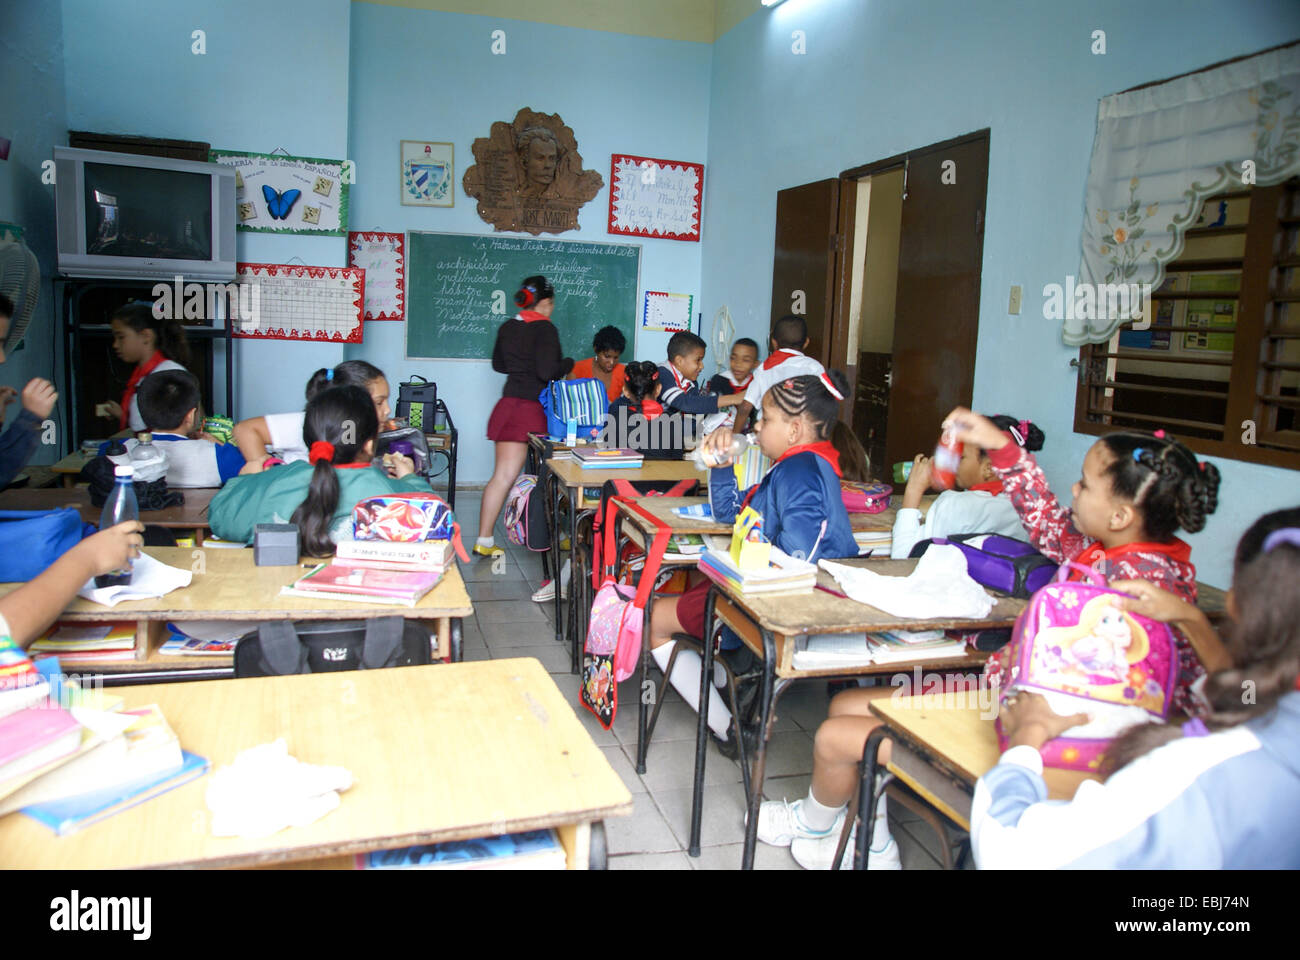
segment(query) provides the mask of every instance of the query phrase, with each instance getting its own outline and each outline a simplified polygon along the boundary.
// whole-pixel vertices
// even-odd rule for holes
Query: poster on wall
[[[374,232],[349,232],[349,266],[365,270],[364,321],[401,321],[405,319],[405,237],[403,233]]]
[[[401,204],[406,205],[452,207],[455,201],[454,178],[454,144],[447,142],[434,142],[402,140],[400,144],[401,164]]]
[[[223,150],[211,150],[210,161],[233,167],[236,172],[236,191],[237,229],[252,232],[342,236],[346,234],[350,169],[345,161],[291,156],[282,154],[263,154]]]
[[[608,232],[613,233],[684,241],[699,242],[702,188],[704,172],[703,164],[615,154],[611,158],[611,182]]]
[[[692,332],[693,306],[693,295],[655,291],[646,291],[644,299],[642,325],[644,329],[671,332]]]
[[[237,321],[232,332],[235,337],[261,339],[302,340],[342,343],[363,343],[362,311],[364,299],[365,275],[362,269],[239,262],[236,271],[237,280],[254,288],[252,317]]]

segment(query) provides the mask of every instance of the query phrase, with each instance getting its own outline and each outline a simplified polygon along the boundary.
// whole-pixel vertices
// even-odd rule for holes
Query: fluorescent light
[[[765,7],[770,7],[779,4],[783,0],[761,0],[762,5]]]

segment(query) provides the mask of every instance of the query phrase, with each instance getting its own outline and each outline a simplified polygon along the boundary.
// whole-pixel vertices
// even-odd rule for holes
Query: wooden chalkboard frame
[[[411,330],[419,312],[413,296],[418,283],[415,278],[417,237],[424,236],[458,238],[491,242],[507,241],[542,247],[565,246],[581,246],[634,249],[636,261],[634,289],[630,292],[626,322],[616,324],[627,336],[628,348],[625,359],[635,356],[636,340],[640,324],[641,271],[644,248],[642,244],[606,242],[506,235],[491,233],[470,233],[410,230],[406,232],[406,295],[407,324],[403,347],[405,361],[491,363],[490,345],[483,355],[468,357],[413,355],[411,351]],[[576,358],[589,356],[590,342],[585,342],[579,347],[568,340],[569,332],[561,315],[560,320],[562,345]],[[507,301],[507,312],[503,315],[493,315],[493,336],[497,325],[518,311],[512,301]],[[504,285],[508,297],[514,293],[513,285],[520,277]],[[539,252],[539,262],[545,254],[544,250]]]

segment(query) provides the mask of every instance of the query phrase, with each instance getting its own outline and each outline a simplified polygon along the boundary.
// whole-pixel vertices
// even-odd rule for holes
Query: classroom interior
[[[1078,275],[1086,187],[1101,98],[1281,45],[1300,37],[1300,7],[1289,0],[1091,0],[1079,3],[942,0],[608,0],[598,5],[572,0],[19,0],[6,6],[0,85],[7,92],[0,137],[9,141],[0,169],[0,221],[18,223],[46,281],[21,350],[8,356],[0,381],[17,386],[38,375],[66,383],[73,360],[57,295],[55,195],[42,166],[73,130],[205,142],[214,149],[348,160],[353,166],[346,229],[494,236],[460,181],[474,161],[471,144],[524,107],[559,115],[574,132],[586,169],[602,172],[605,186],[578,211],[577,228],[542,239],[640,245],[628,359],[663,361],[670,331],[645,328],[639,313],[647,290],[691,294],[696,331],[711,342],[701,379],[726,368],[712,338],[724,307],[735,336],[766,344],[771,321],[785,312],[806,312],[815,351],[853,374],[852,425],[878,468],[928,450],[939,427],[928,411],[945,403],[1032,419],[1048,437],[1038,458],[1054,488],[1068,489],[1095,435],[1079,430],[1080,348],[1063,342],[1061,320],[1049,317],[1047,287]],[[242,418],[297,408],[310,373],[352,358],[376,363],[394,385],[418,375],[436,383],[459,429],[456,515],[470,545],[494,454],[485,427],[503,380],[485,357],[413,355],[405,322],[366,321],[362,343],[211,338],[210,410]],[[579,708],[578,718],[633,796],[633,814],[606,821],[610,869],[731,869],[741,861],[746,798],[739,767],[713,752],[706,772],[702,856],[688,856],[697,715],[669,691],[647,773],[636,773],[636,709],[625,707],[612,731]],[[541,555],[509,544],[505,576],[482,561],[460,566],[475,613],[462,624],[465,661],[536,657],[563,692],[575,687],[567,646],[554,643],[556,608],[529,600],[544,578]],[[610,156],[620,154],[702,163],[705,171],[697,239],[686,241],[609,233]],[[1275,456],[1214,456],[1223,478],[1218,510],[1191,543],[1202,583],[1229,587],[1234,543],[1257,516],[1295,503],[1295,449]],[[806,681],[785,694],[768,751],[765,796],[796,798],[809,789],[815,729],[827,714],[826,684]],[[403,204],[398,143],[414,139],[454,144],[454,206]],[[239,232],[239,262],[347,266],[348,237]],[[932,828],[897,803],[890,810],[905,869],[938,869],[952,857]],[[945,261],[946,286],[899,271],[931,250]],[[787,851],[758,844],[758,869],[799,869]],[[52,465],[91,432],[40,449],[33,463]],[[807,277],[811,257],[817,282],[794,308],[788,277]],[[903,373],[926,402],[889,394],[890,380]],[[564,342],[568,356],[590,356],[589,342]],[[1128,371],[1155,384],[1159,363]],[[908,202],[931,213],[905,227]],[[905,295],[915,325],[896,326]],[[1233,250],[1207,247],[1199,256],[1231,259]],[[1294,408],[1295,380],[1285,387],[1284,409]],[[621,696],[635,704],[635,679]]]

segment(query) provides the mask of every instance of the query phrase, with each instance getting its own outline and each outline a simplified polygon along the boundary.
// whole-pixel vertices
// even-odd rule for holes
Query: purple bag
[[[1018,598],[1025,599],[1050,582],[1057,571],[1058,565],[1025,542],[996,534],[963,534],[944,538],[934,538],[933,543],[949,543],[957,547],[966,557],[968,574],[978,583]]]

